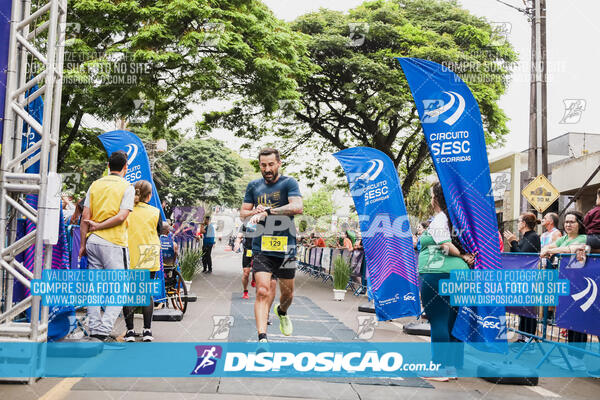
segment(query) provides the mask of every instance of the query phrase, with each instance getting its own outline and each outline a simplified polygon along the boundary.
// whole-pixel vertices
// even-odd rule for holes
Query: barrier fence
[[[522,335],[528,344],[541,341],[557,344],[552,349],[556,348],[562,355],[564,349],[574,357],[582,356],[592,344],[600,342],[600,294],[597,289],[600,282],[600,255],[589,255],[585,263],[577,262],[575,256],[570,254],[559,255],[549,260],[540,259],[539,254],[529,253],[502,253],[502,264],[504,269],[521,269],[525,270],[548,269],[559,269],[559,279],[568,279],[570,283],[570,295],[560,296],[558,306],[532,306],[506,307],[506,322],[509,333]],[[354,252],[340,249],[299,246],[297,254],[299,269],[324,283],[333,281],[334,265],[333,261],[337,256],[341,256],[352,265],[353,257],[357,256]],[[366,289],[365,284],[359,284],[351,279],[347,285],[357,296]],[[360,274],[363,283],[366,283],[366,266],[363,258]],[[600,357],[599,353],[592,354]]]
[[[364,255],[364,251],[351,251],[344,249],[339,249],[323,247],[310,247],[298,246],[297,257],[299,270],[304,272],[317,279],[321,279],[323,283],[331,281],[333,284],[334,266],[334,261],[339,255],[351,266],[357,266],[351,272],[350,279],[346,287],[352,290],[356,296],[366,292],[366,264]]]

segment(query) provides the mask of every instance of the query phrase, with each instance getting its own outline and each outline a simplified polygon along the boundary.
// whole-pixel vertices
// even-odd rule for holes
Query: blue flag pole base
[[[508,362],[502,363],[488,363],[480,365],[477,369],[477,375],[486,381],[496,384],[522,385],[529,386],[537,386],[539,382],[539,376],[533,369],[524,367]],[[503,375],[508,375],[510,376],[497,377],[498,371],[503,371]],[[508,374],[507,371],[511,371]]]
[[[431,334],[431,327],[429,323],[422,320],[418,320],[411,323],[405,324],[403,327],[403,332],[411,335],[430,336]]]
[[[188,293],[187,295],[183,295],[182,298],[185,297],[186,297],[188,302],[196,302],[197,300],[197,295],[196,295],[192,293]]]
[[[367,302],[369,303],[364,303],[358,306],[358,310],[359,312],[363,312],[375,314],[375,310],[374,306],[372,302]]]
[[[173,309],[163,308],[164,309],[154,310],[153,313],[153,321],[181,321],[183,318],[183,314],[181,311]]]

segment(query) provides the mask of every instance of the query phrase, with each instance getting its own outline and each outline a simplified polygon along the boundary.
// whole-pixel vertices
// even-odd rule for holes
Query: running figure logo
[[[213,318],[213,331],[209,338],[209,339],[214,340],[223,340],[228,338],[230,330],[233,325],[234,321],[234,317],[229,315],[214,315]]]
[[[190,375],[208,375],[213,374],[216,368],[217,363],[217,359],[221,359],[222,355],[222,346],[195,346],[198,357],[196,366]]]
[[[563,99],[564,107],[564,115],[558,124],[575,124],[579,122],[582,116],[583,112],[586,108],[586,101],[583,99]]]
[[[375,328],[378,326],[378,322],[375,316],[357,316],[358,324],[358,328],[357,333],[354,339],[368,340],[372,338],[375,332]]]

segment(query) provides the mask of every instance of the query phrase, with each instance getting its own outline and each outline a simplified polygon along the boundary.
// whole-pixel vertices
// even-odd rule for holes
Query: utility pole
[[[530,135],[528,157],[528,162],[529,178],[532,179],[541,174],[548,176],[547,143],[547,78],[546,25],[546,0],[531,0],[532,4],[529,13],[532,27],[531,56],[530,115],[529,131]]]
[[[514,9],[527,16],[531,24],[531,70],[530,93],[529,134],[528,163],[528,176],[525,183],[529,183],[541,173],[548,178],[547,133],[547,63],[546,40],[546,0],[522,0],[526,8],[520,8],[502,0],[495,0],[498,2]],[[525,209],[526,200],[523,204],[521,210]]]

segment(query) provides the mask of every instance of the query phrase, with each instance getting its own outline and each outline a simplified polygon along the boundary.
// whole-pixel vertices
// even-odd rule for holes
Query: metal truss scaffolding
[[[48,204],[48,177],[56,174],[59,134],[59,127],[67,4],[67,0],[42,0],[33,2],[29,0],[12,0],[12,8],[4,128],[1,152],[0,193],[0,341],[42,342],[46,341],[48,329],[48,307],[41,307],[39,296],[30,296],[17,302],[13,301],[13,287],[16,280],[29,289],[31,280],[41,278],[43,270],[51,266],[52,245],[44,246],[43,232],[57,223],[47,217],[45,211]],[[39,96],[43,99],[43,119],[40,124],[31,116],[26,107]],[[34,267],[31,273],[16,257],[31,246],[35,245]],[[24,125],[40,134],[41,140],[28,148],[22,149]],[[17,220],[24,218],[36,224],[36,230],[17,239]],[[38,195],[38,209],[29,206],[24,199],[27,194]],[[39,161],[39,173],[27,173],[27,168]],[[29,322],[22,316],[29,308],[30,314]]]

